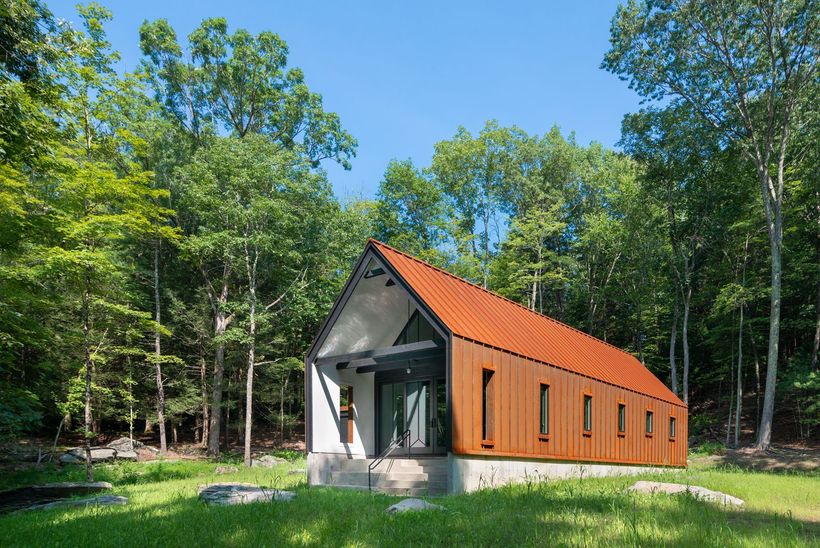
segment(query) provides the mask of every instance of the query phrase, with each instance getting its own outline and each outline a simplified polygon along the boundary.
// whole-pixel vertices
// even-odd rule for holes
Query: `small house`
[[[532,478],[630,474],[660,467],[686,467],[687,450],[687,406],[631,354],[379,242],[371,239],[306,356],[306,438],[310,484],[368,486],[402,494],[453,493]]]

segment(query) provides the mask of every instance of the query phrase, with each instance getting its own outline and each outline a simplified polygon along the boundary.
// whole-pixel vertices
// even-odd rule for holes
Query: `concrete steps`
[[[445,494],[447,487],[447,460],[444,456],[437,458],[394,458],[384,459],[373,471],[370,479],[373,490],[389,494],[409,496],[419,496]],[[332,468],[330,474],[330,484],[339,487],[362,489],[368,489],[368,468],[373,459],[350,459],[339,463]]]

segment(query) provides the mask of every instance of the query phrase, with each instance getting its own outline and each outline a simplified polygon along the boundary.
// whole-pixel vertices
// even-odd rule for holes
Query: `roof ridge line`
[[[635,356],[628,352],[614,345],[580,330],[572,326],[539,312],[532,310],[521,304],[470,281],[465,279],[416,257],[371,237],[367,242],[385,247],[401,255],[424,265],[439,272],[500,299],[508,302],[528,312],[557,324],[565,327],[579,334],[601,343],[637,360]]]

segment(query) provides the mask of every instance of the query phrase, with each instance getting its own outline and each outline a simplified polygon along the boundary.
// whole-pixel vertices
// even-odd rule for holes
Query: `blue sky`
[[[596,141],[612,147],[618,140],[622,115],[639,109],[639,97],[614,76],[598,68],[608,47],[609,25],[618,2],[598,0],[583,2],[344,2],[237,0],[231,2],[174,0],[101,0],[115,15],[107,29],[113,46],[121,52],[125,69],[132,70],[139,61],[138,27],[144,19],[167,18],[182,39],[206,17],[225,16],[233,30],[241,27],[253,32],[272,29],[289,44],[291,66],[301,67],[312,90],[323,94],[326,109],[338,112],[346,129],[359,140],[358,154],[350,172],[326,163],[329,178],[339,198],[374,195],[388,160],[411,158],[419,166],[429,165],[435,142],[452,137],[460,124],[476,134],[488,119],[497,119],[503,125],[517,125],[529,133],[543,133],[556,123],[565,134],[574,131],[580,144]],[[51,1],[47,3],[57,17],[75,21],[74,1]]]

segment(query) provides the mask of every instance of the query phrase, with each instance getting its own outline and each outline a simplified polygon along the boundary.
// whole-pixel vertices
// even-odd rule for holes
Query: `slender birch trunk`
[[[249,307],[249,326],[248,330],[249,340],[246,386],[245,421],[244,444],[244,463],[246,467],[251,467],[251,447],[253,412],[253,383],[255,359],[256,313],[256,285],[257,279],[256,274],[259,255],[257,249],[253,251],[254,256],[252,261],[246,241],[245,248],[245,256],[248,281]]]
[[[737,380],[737,387],[736,391],[737,397],[736,406],[734,446],[736,449],[739,445],[740,425],[742,409],[743,387],[743,336],[744,320],[745,296],[742,294],[740,303],[739,318],[738,345]],[[741,287],[745,292],[746,272],[746,264],[750,237],[746,236],[742,266]]]
[[[743,375],[742,373],[743,363],[742,342],[743,338],[744,306],[745,305],[741,304],[739,314],[738,352],[737,369],[737,386],[736,391],[735,422],[734,447],[737,448],[739,444],[739,436],[742,407],[743,387]]]
[[[207,454],[210,456],[218,456],[220,453],[220,439],[224,369],[224,362],[225,346],[222,339],[227,327],[227,319],[225,311],[220,306],[215,318],[215,327],[214,334],[218,341],[216,345],[213,369],[213,383],[211,400],[210,419],[208,437]]]
[[[689,365],[690,367],[689,356],[688,331],[689,315],[692,293],[691,282],[686,289],[683,305],[684,307],[683,313],[682,330],[683,365],[682,386],[684,404],[688,405],[689,389]]]
[[[82,303],[83,341],[84,352],[85,374],[84,415],[84,426],[86,466],[86,481],[93,482],[93,467],[91,453],[92,413],[91,405],[92,383],[92,362],[89,337],[90,333],[90,313],[89,309],[90,299],[89,291],[87,289],[83,292]],[[90,286],[89,276],[86,274],[85,280],[86,284],[86,288]]]
[[[816,325],[813,343],[812,356],[811,362],[813,371],[818,371],[818,354],[820,351],[820,283],[818,283],[817,288],[815,308],[816,308]]]
[[[209,411],[207,387],[206,377],[207,371],[206,361],[204,355],[200,355],[200,379],[201,387],[202,409],[202,429],[200,443],[203,447],[206,447],[209,436]]]
[[[159,285],[159,247],[160,243],[158,239],[154,242],[153,265],[153,275],[155,315],[155,320],[156,324],[154,334],[155,368],[157,395],[157,415],[159,428],[160,442],[160,453],[164,455],[167,451],[167,445],[165,425],[165,401],[161,362],[161,336],[159,330],[159,326],[161,323],[161,309]]]
[[[679,312],[679,300],[676,292],[670,337],[669,361],[670,363],[671,387],[674,394],[678,396],[678,382],[677,375],[676,352],[676,343],[678,327],[677,328]]]

